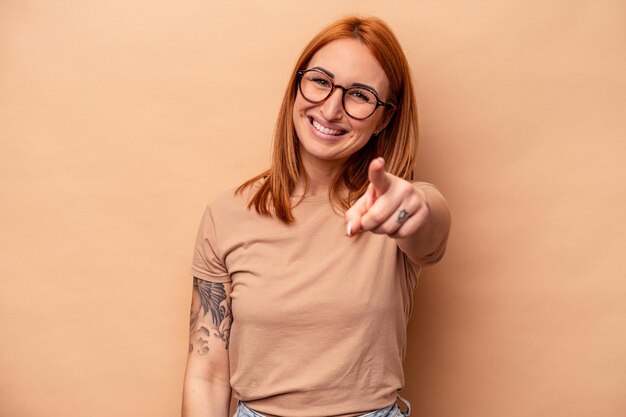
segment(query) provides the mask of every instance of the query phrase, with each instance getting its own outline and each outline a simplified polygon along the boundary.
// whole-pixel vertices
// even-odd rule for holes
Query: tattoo
[[[190,333],[194,330],[197,324],[198,318],[198,314],[194,314],[193,307],[192,305],[192,309],[190,311]]]
[[[200,315],[206,316],[210,311],[212,322],[216,327],[218,332],[213,334],[225,342],[225,349],[229,348],[230,330],[232,323],[231,298],[227,295],[223,284],[205,281],[194,277],[194,291],[198,292],[200,303],[200,308],[194,313],[192,310],[190,321],[190,333],[194,335],[194,329],[196,329]],[[208,340],[210,333],[206,327],[203,326],[195,331],[198,336],[197,342],[199,346],[197,353],[204,356],[208,351]]]
[[[198,346],[197,353],[202,356],[208,353],[209,349],[208,344],[208,340],[210,336],[210,334],[209,330],[205,327],[201,327],[197,332],[198,336],[196,342]]]
[[[407,218],[409,214],[405,209],[401,209],[398,214],[397,221],[400,224],[404,223],[404,222]]]

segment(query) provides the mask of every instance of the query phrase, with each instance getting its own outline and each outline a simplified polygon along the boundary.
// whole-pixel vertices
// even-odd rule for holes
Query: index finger
[[[361,218],[367,211],[371,205],[373,196],[372,197],[371,183],[365,194],[360,197],[345,213],[346,227],[346,235],[349,237],[359,232],[361,228]]]
[[[382,194],[386,192],[390,185],[390,180],[387,175],[385,171],[384,166],[385,161],[381,156],[371,161],[368,171],[368,177],[376,192],[376,197],[378,197]]]

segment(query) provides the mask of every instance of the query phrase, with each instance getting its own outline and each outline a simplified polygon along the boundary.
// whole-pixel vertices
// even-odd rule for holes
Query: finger
[[[365,199],[365,204],[366,210],[368,210],[372,207],[376,200],[375,190],[373,184],[371,183],[369,184],[365,194],[366,198]]]
[[[402,239],[407,237],[417,232],[425,223],[426,216],[424,211],[418,211],[418,212],[409,216],[404,223],[401,224],[394,233],[389,234],[390,238]]]
[[[369,180],[373,185],[375,189],[376,193],[376,198],[378,197],[387,191],[391,184],[390,179],[384,169],[384,165],[385,161],[381,156],[371,161],[368,171],[368,176]]]
[[[381,197],[375,201],[373,205],[363,215],[361,219],[361,229],[363,230],[372,231],[376,233],[382,233],[377,231],[376,231],[388,222],[390,218],[394,217],[395,213],[398,209],[401,202],[396,200],[384,197]]]
[[[351,236],[357,233],[361,230],[361,218],[367,211],[371,205],[370,201],[372,200],[371,191],[369,186],[368,189],[345,213],[346,229],[346,235],[350,237]]]
[[[391,236],[398,233],[412,218],[412,213],[405,206],[399,205],[395,210],[386,220],[377,227],[371,230],[373,233],[390,235]]]
[[[410,227],[404,227],[406,223],[423,210],[424,206],[422,200],[415,194],[405,190],[405,184],[400,183],[398,187],[392,186],[388,192],[381,196],[361,219],[361,227],[374,233],[381,234],[386,234],[391,236],[400,232],[409,232],[414,228]],[[409,184],[411,190],[414,188]]]

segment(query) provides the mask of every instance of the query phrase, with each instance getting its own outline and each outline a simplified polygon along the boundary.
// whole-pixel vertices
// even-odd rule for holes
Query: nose
[[[343,115],[343,106],[342,102],[343,96],[343,91],[341,88],[335,87],[334,91],[325,99],[321,106],[320,110],[324,118],[329,121],[342,119]]]

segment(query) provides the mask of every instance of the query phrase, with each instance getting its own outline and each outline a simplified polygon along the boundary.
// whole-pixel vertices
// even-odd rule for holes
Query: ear
[[[384,130],[392,118],[395,112],[394,110],[385,110],[383,117],[379,122],[374,132],[375,136],[378,136],[382,130]]]

